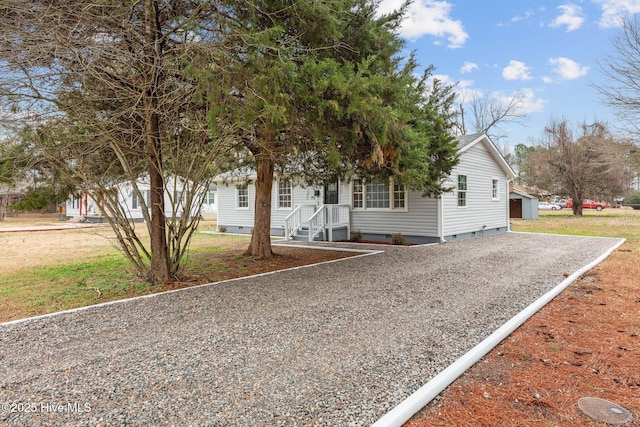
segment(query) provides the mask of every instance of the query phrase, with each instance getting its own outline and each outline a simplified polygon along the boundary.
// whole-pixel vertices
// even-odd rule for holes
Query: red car
[[[583,209],[595,209],[599,211],[600,211],[605,208],[606,208],[606,204],[601,202],[597,202],[589,199],[584,199],[582,205]],[[568,208],[572,208],[572,199],[568,199],[566,203],[566,207]]]

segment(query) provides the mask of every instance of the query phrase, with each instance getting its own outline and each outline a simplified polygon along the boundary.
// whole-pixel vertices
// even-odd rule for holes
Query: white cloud
[[[566,26],[566,31],[568,32],[576,30],[580,28],[584,22],[583,10],[580,6],[572,4],[566,4],[558,7],[557,9],[561,10],[562,14],[555,19],[550,25],[552,27],[561,27]]]
[[[535,12],[531,9],[529,9],[525,11],[524,15],[521,15],[513,17],[511,20],[513,23],[528,19],[529,18],[534,15]]]
[[[576,79],[585,75],[588,73],[589,67],[585,66],[582,66],[574,61],[565,57],[559,57],[557,58],[550,58],[549,63],[553,68],[554,72],[563,80],[571,80]]]
[[[457,80],[452,79],[449,75],[445,74],[432,74],[429,84],[434,78],[446,85],[455,85],[454,92],[457,94],[458,102],[465,102],[471,99],[475,98],[480,95],[480,91],[472,88],[474,81],[469,79]]]
[[[464,74],[465,73],[469,73],[473,71],[474,69],[478,69],[480,67],[476,64],[471,62],[465,62],[462,67],[461,66],[460,72]]]
[[[552,78],[548,76],[544,76],[542,79],[544,83],[552,83],[553,81],[553,79]]]
[[[640,12],[640,1],[636,0],[592,0],[592,3],[599,4],[602,10],[602,15],[599,24],[602,28],[607,28],[619,26],[621,23],[621,19],[626,15],[632,15]]]
[[[523,97],[523,103],[521,111],[527,114],[535,113],[544,111],[544,108],[547,101],[543,98],[537,97],[533,89],[526,88],[520,90],[520,93]]]
[[[408,8],[401,27],[400,34],[404,37],[414,40],[426,35],[430,35],[438,38],[447,40],[449,48],[460,48],[466,42],[468,35],[465,30],[461,21],[452,19],[450,15],[452,8],[452,4],[446,1],[428,0],[415,0]],[[382,0],[378,8],[378,13],[382,14],[391,12],[398,9],[404,4],[404,0]],[[442,40],[438,40],[435,44],[440,44]]]
[[[507,80],[529,80],[532,78],[529,73],[529,67],[524,63],[520,61],[511,60],[508,66],[503,69],[502,73],[503,77]]]

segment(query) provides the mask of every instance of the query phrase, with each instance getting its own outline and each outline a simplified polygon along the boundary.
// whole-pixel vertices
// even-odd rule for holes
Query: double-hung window
[[[278,183],[278,208],[283,209],[290,209],[292,206],[292,185],[290,181],[284,180],[280,180]]]
[[[208,191],[205,197],[204,204],[212,205],[215,204],[215,192],[213,191]]]
[[[132,209],[141,209],[142,205],[135,190],[133,190],[132,193]],[[150,203],[150,191],[148,190],[141,190],[140,192],[142,196],[145,200],[148,207],[149,207]]]
[[[497,179],[492,179],[492,200],[499,200],[499,180]]]
[[[354,179],[353,184],[353,208],[359,209],[364,207],[364,188],[362,179]]]
[[[404,185],[400,184],[393,184],[393,209],[401,209],[405,208],[406,198],[406,193]]]
[[[467,207],[467,175],[458,175],[457,202],[458,207]]]
[[[241,184],[236,186],[236,200],[238,209],[249,209],[249,201],[248,184]]]

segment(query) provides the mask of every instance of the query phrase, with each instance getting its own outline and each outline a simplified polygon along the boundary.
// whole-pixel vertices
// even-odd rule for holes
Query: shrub
[[[396,233],[391,235],[391,242],[395,245],[403,245],[406,243],[406,239],[405,238],[401,233]]]
[[[361,241],[363,237],[363,233],[359,230],[357,230],[350,233],[350,241],[353,242],[359,242]]]
[[[640,204],[640,191],[635,191],[630,194],[628,198],[625,199],[625,204],[629,205]]]
[[[224,233],[228,232],[227,231],[227,227],[223,226],[219,227],[219,232]]]

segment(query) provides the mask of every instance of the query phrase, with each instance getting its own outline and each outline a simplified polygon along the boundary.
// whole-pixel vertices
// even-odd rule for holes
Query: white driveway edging
[[[508,321],[489,336],[445,369],[373,424],[372,427],[400,427],[416,413],[424,407],[454,381],[538,311],[557,296],[582,275],[600,263],[627,240],[622,238],[620,241],[595,260],[572,274],[551,290],[545,294]]]

